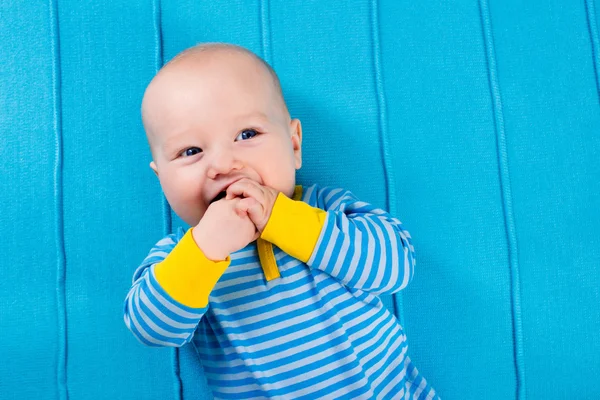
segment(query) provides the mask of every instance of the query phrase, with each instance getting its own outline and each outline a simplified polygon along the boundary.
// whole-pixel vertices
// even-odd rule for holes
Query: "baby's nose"
[[[230,152],[226,151],[222,151],[213,154],[210,158],[207,173],[209,178],[214,179],[220,175],[226,175],[230,173],[234,170],[239,170],[242,166],[241,162]]]

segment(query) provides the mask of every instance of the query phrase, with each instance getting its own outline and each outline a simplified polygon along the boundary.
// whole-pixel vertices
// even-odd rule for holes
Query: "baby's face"
[[[278,95],[269,75],[258,62],[243,54],[224,53],[204,55],[202,59],[181,59],[161,71],[147,89],[142,106],[145,126],[154,158],[151,166],[158,176],[167,200],[178,216],[191,226],[196,226],[212,202],[221,198],[221,194],[232,183],[244,177],[275,189],[291,197],[295,186],[295,172],[301,165],[301,126],[299,120],[291,120]]]

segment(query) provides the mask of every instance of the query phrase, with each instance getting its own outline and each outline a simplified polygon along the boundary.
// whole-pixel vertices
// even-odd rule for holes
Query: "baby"
[[[406,337],[397,319],[385,308],[378,295],[394,293],[406,287],[413,275],[414,253],[409,233],[388,213],[359,200],[348,191],[326,187],[296,185],[295,174],[302,164],[302,128],[299,120],[290,118],[277,76],[268,64],[245,48],[226,44],[203,44],[184,51],[162,68],[146,89],[142,105],[142,116],[153,158],[151,165],[174,212],[193,228],[184,232],[182,228],[159,241],[134,273],[133,284],[124,303],[124,321],[135,337],[148,346],[182,346],[193,341],[215,399],[334,399],[430,399],[438,397],[407,356]]]

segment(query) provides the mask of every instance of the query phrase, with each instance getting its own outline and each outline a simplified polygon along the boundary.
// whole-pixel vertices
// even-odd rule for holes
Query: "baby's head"
[[[276,74],[263,60],[244,48],[226,44],[204,44],[185,50],[163,67],[151,82],[146,90],[142,104],[142,118],[154,160],[149,164],[158,177],[168,202],[179,217],[191,226],[197,225],[210,204],[234,181],[247,177],[292,197],[295,185],[295,171],[301,167],[301,150],[302,132],[300,120],[290,118]]]

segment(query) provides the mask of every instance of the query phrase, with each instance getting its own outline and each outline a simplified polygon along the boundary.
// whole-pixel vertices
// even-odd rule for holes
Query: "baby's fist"
[[[222,199],[211,204],[198,224],[193,228],[192,235],[197,245],[208,259],[216,261],[223,260],[232,253],[243,248],[250,243],[258,238],[259,235],[254,224],[247,214],[243,209],[248,206],[241,204],[244,199],[235,198],[230,200]]]
[[[279,192],[272,188],[260,184],[248,178],[244,178],[228,186],[226,199],[232,199],[238,197],[243,199],[238,205],[238,210],[247,213],[259,232],[262,233],[270,217],[274,204]]]

